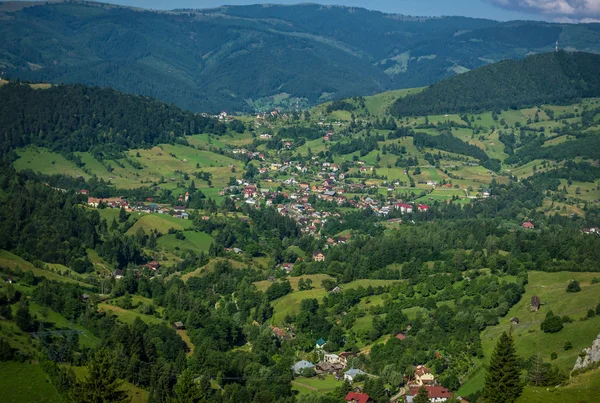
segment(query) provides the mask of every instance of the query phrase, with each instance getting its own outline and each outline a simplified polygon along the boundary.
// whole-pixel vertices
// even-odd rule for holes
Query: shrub
[[[563,327],[563,322],[560,316],[555,316],[550,310],[547,315],[545,320],[541,324],[541,330],[547,333],[555,333],[560,331]]]
[[[591,310],[588,310],[587,315],[588,318],[593,318],[596,314],[594,310],[593,309],[589,309]]]
[[[568,285],[566,291],[570,293],[573,293],[581,291],[581,288],[579,282],[576,280],[571,280]]]
[[[564,346],[564,350],[566,350],[564,351],[572,349],[573,347],[572,343],[569,341],[567,341]]]
[[[556,352],[552,352],[551,355],[551,360],[553,360],[557,359],[558,356]]]

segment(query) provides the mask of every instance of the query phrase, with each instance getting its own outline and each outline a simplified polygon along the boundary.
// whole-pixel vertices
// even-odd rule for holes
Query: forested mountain
[[[586,51],[600,51],[600,24],[571,25],[536,22],[500,22],[459,17],[417,18],[352,8],[314,5],[225,7],[209,10],[182,10],[166,13],[144,11],[94,3],[71,2],[43,4],[32,6],[0,5],[0,36],[0,68],[9,77],[48,82],[80,83],[111,87],[122,91],[152,96],[194,111],[248,111],[260,106],[266,108],[274,105],[274,94],[282,106],[294,105],[298,96],[303,104],[347,96],[371,94],[389,89],[428,85],[442,78],[506,58],[520,58],[532,52],[550,51],[558,39],[562,47]]]
[[[600,55],[579,52],[568,53],[562,51],[557,53],[548,53],[532,56],[518,61],[508,60],[479,68],[470,72],[452,77],[434,84],[421,93],[398,99],[391,107],[391,113],[397,116],[410,116],[445,113],[478,112],[487,110],[514,109],[548,103],[561,104],[572,103],[583,97],[593,97],[600,96]]]
[[[147,97],[123,94],[114,90],[80,85],[64,85],[52,86],[46,89],[35,89],[29,85],[13,83],[0,86],[0,154],[18,147],[33,145],[50,148],[59,151],[88,151],[91,146],[105,144],[114,150],[133,147],[143,147],[160,143],[168,143],[187,134],[204,132],[225,133],[226,125],[213,118],[205,117],[184,111],[173,105],[168,105]]]

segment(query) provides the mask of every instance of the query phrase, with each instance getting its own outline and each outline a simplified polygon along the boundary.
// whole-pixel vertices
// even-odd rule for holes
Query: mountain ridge
[[[193,111],[218,112],[222,110],[245,112],[275,108],[295,109],[297,97],[302,108],[328,100],[360,95],[369,95],[388,90],[424,86],[450,76],[507,58],[521,58],[529,54],[552,50],[556,41],[575,50],[600,51],[600,24],[574,25],[516,21],[507,22],[461,17],[414,17],[384,13],[360,8],[330,7],[315,5],[230,6],[211,9],[164,11],[153,11],[89,2],[58,2],[0,9],[3,22],[0,32],[5,39],[0,45],[0,68],[8,77],[40,82],[94,85],[112,87],[124,92],[148,95]]]

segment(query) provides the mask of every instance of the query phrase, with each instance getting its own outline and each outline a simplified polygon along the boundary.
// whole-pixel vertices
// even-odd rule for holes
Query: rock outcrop
[[[586,368],[589,366],[600,362],[600,335],[599,335],[593,342],[591,347],[583,350],[581,355],[577,359],[573,371]]]

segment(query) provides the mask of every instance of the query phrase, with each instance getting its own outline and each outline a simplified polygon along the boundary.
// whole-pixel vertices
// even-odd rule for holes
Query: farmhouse
[[[529,221],[528,222],[524,222],[522,225],[523,228],[530,229],[534,229],[535,227],[533,223]]]
[[[351,382],[358,376],[361,375],[365,375],[367,374],[363,371],[359,369],[350,369],[344,373],[344,380]]]
[[[293,365],[292,368],[294,372],[294,373],[298,374],[302,372],[302,370],[307,369],[314,368],[313,364],[305,360],[301,360]]]
[[[117,269],[113,271],[113,277],[118,280],[119,278],[120,280],[123,276],[123,271],[119,269]]]
[[[142,266],[145,268],[147,268],[154,271],[158,270],[160,268],[160,264],[156,261],[152,261]]]
[[[325,256],[322,252],[317,250],[313,254],[313,260],[317,262],[321,262],[325,261]]]
[[[429,210],[431,208],[428,205],[420,204],[418,206],[418,211],[423,212],[425,212]]]
[[[439,386],[424,386],[428,393],[430,402],[435,403],[439,403],[444,402],[453,397],[449,390],[443,387]],[[406,403],[412,403],[418,392],[420,387],[412,387],[406,397]]]
[[[414,207],[409,204],[403,203],[398,203],[395,205],[396,209],[400,209],[401,213],[412,213]]]
[[[372,401],[368,394],[364,393],[350,392],[346,395],[345,399],[347,402],[354,403],[367,403]]]
[[[395,337],[397,339],[401,341],[405,339],[406,337],[406,335],[402,333],[398,333]]]
[[[431,384],[434,382],[435,378],[430,369],[423,365],[418,365],[415,369],[415,379],[417,386],[421,386],[425,384]]]

